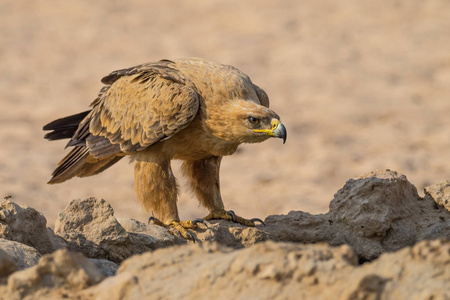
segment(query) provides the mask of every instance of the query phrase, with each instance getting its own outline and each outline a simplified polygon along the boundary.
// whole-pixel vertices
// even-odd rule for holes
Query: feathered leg
[[[189,181],[190,186],[202,205],[210,211],[223,210],[224,206],[221,197],[220,190],[219,175],[220,165],[222,157],[213,156],[206,159],[191,161],[184,161],[182,165],[182,171]]]
[[[206,159],[191,161],[183,161],[182,170],[184,174],[188,179],[191,187],[201,204],[211,212],[203,220],[221,219],[231,221],[253,227],[255,226],[255,221],[258,221],[264,224],[260,219],[254,219],[248,220],[235,215],[233,211],[225,211],[220,192],[219,174],[221,161],[222,157],[212,156]]]
[[[185,221],[180,221],[178,213],[177,205],[178,187],[170,165],[170,161],[154,161],[144,160],[135,160],[135,191],[142,205],[147,211],[151,211],[156,217],[149,218],[157,225],[174,228],[177,231],[186,239],[195,241],[192,235],[185,229],[196,229],[198,222],[203,222],[203,220]]]
[[[138,198],[145,209],[153,214],[163,222],[179,221],[179,217],[177,207],[177,203],[178,189],[175,177],[173,175],[169,161],[135,161],[135,182],[134,187]]]

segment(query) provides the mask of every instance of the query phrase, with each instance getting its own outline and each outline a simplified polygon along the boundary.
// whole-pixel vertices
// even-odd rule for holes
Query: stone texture
[[[146,224],[133,219],[120,218],[116,220],[123,226],[123,227],[128,233],[133,244],[135,249],[143,249],[139,253],[150,250],[172,246],[178,244],[183,244],[188,243],[183,239],[175,236],[170,233],[169,230],[158,225]]]
[[[63,295],[65,291],[72,292],[84,289],[101,281],[103,277],[92,262],[85,258],[82,254],[69,252],[67,249],[61,249],[51,254],[43,256],[37,265],[23,271],[16,272],[9,277],[5,288],[0,289],[1,299],[17,299],[30,298],[28,299],[51,298],[46,294],[54,294],[57,289],[59,294]]]
[[[245,249],[235,250],[216,244],[210,244],[199,247],[195,245],[180,246],[135,256],[125,261],[120,267],[116,276],[107,279],[101,283],[78,294],[87,299],[137,299],[144,298],[167,299],[203,299],[207,298],[220,299],[270,299],[445,299],[450,296],[448,285],[450,278],[450,242],[446,240],[422,241],[414,247],[408,247],[398,252],[385,254],[371,263],[366,263],[361,266],[357,264],[358,258],[348,246],[330,247],[324,244],[303,244],[264,242]]]
[[[174,247],[136,256],[124,262],[119,269],[117,275],[86,291],[84,295],[98,299],[136,299],[143,298],[166,299],[203,299],[207,298],[218,299],[252,299],[257,295],[266,299],[288,298],[292,292],[296,290],[295,298],[299,299],[307,291],[302,291],[302,286],[306,290],[313,286],[318,286],[319,282],[323,285],[339,280],[339,273],[350,269],[357,264],[357,258],[347,245],[340,248],[331,248],[325,245],[306,245],[282,243],[266,242],[245,249],[234,251],[230,248],[217,244],[206,244],[202,247],[193,245]],[[335,273],[324,279],[320,275],[334,269]],[[176,282],[176,289],[172,283]]]
[[[319,215],[312,215],[302,212],[292,212],[284,216],[269,216],[266,220],[267,230],[270,234],[270,238],[279,241],[291,241],[307,243],[327,242],[333,245],[348,244],[353,248],[361,260],[372,260],[387,251],[394,251],[406,246],[413,245],[418,241],[425,239],[446,237],[450,236],[449,226],[450,212],[441,207],[437,207],[435,201],[430,197],[420,198],[415,187],[409,182],[405,176],[389,170],[378,170],[347,181],[343,188],[336,193],[334,198],[330,203],[330,209],[328,213]]]
[[[139,299],[143,298],[180,299],[189,298],[248,299],[256,296],[261,299],[447,299],[450,274],[450,213],[445,207],[445,183],[428,189],[423,199],[418,196],[416,188],[402,175],[390,170],[379,170],[349,180],[335,195],[326,214],[314,215],[299,211],[292,211],[286,215],[267,217],[264,225],[251,228],[225,221],[211,221],[191,231],[196,243],[173,236],[167,228],[147,224],[131,219],[116,219],[112,208],[106,201],[93,198],[72,201],[59,216],[55,228],[57,236],[43,223],[44,218],[35,210],[7,201],[2,207],[0,224],[5,237],[22,241],[0,240],[0,285],[0,299],[40,299],[44,298],[107,299]],[[38,231],[48,241],[42,245],[61,245],[85,254],[59,250],[42,258],[37,248],[46,250],[36,241]],[[35,248],[24,244],[33,244]]]
[[[205,226],[199,224],[199,229],[191,232],[198,244],[213,241],[236,249],[250,246],[258,242],[269,240],[308,243],[326,242],[334,246],[348,244],[354,249],[361,261],[372,260],[387,251],[395,251],[424,239],[433,239],[450,236],[450,212],[440,206],[430,197],[420,198],[415,187],[407,180],[406,176],[390,170],[378,170],[347,181],[343,188],[338,191],[330,204],[330,210],[325,214],[314,215],[304,212],[291,212],[287,215],[269,216],[265,221],[267,226],[259,225],[255,229],[224,221],[211,221]],[[72,201],[60,215],[56,223],[56,232],[68,241],[72,250],[83,252],[87,257],[105,259],[119,263],[130,255],[188,242],[169,233],[168,229],[154,225],[150,225],[130,219],[115,219],[112,207],[103,200],[90,198]]]
[[[89,259],[90,261],[94,263],[97,269],[100,273],[106,277],[113,276],[116,274],[117,270],[119,267],[119,265],[111,261],[104,259]]]
[[[133,256],[122,263],[116,275],[103,280],[94,265],[81,255],[62,250],[43,257],[37,266],[12,274],[8,279],[7,286],[0,286],[0,299],[40,299],[44,298],[97,299],[203,299],[207,298],[222,299],[333,299],[447,299],[450,295],[447,284],[450,280],[450,240],[442,240],[423,241],[412,247],[407,247],[397,252],[382,254],[380,258],[370,263],[358,264],[358,258],[349,246],[331,247],[325,244],[303,244],[266,241],[249,247],[236,250],[216,243],[193,244],[171,247]]]
[[[8,276],[19,269],[19,268],[15,261],[13,257],[11,257],[8,253],[3,250],[0,249],[0,284],[5,284]]]
[[[39,260],[42,255],[34,248],[21,243],[0,238],[0,249],[11,257],[17,265],[18,269],[22,270],[28,268],[37,264]]]
[[[372,263],[367,263],[360,267],[353,270],[352,274],[349,274],[347,285],[341,295],[341,299],[450,299],[450,290],[447,285],[450,281],[450,242],[447,238],[441,240],[423,241],[412,247],[408,247],[394,253],[384,254],[377,260]]]
[[[375,172],[370,173],[357,178],[348,180],[344,187],[337,192],[333,200],[331,201],[329,215],[332,222],[338,222],[353,229],[357,235],[369,238],[384,238],[391,227],[392,223],[400,219],[418,215],[420,209],[417,204],[420,199],[416,189],[407,179],[405,175],[400,175],[395,172],[387,170],[385,171],[380,170]]]
[[[350,242],[356,252],[366,259],[372,259],[384,252],[396,250],[409,245],[413,245],[417,240],[417,230],[414,222],[420,215],[420,198],[414,185],[409,182],[405,176],[389,170],[379,170],[348,181],[343,188],[338,191],[330,204],[329,218],[335,224],[341,225],[345,231],[351,232],[351,237],[356,241]]]
[[[106,259],[118,263],[134,254],[141,253],[160,247],[172,245],[176,243],[187,243],[181,239],[177,239],[168,233],[166,229],[159,227],[147,225],[131,220],[122,222],[129,228],[130,232],[127,232],[114,216],[114,212],[111,206],[103,199],[99,200],[95,198],[80,199],[73,200],[58,217],[55,224],[55,232],[64,239],[66,240],[71,250],[81,252],[90,258]]]
[[[433,185],[429,186],[424,189],[425,195],[425,199],[430,198],[434,200],[437,204],[443,206],[446,210],[450,211],[450,180],[445,180]]]
[[[55,236],[52,230],[46,227],[47,222],[44,216],[33,208],[15,203],[9,200],[5,200],[0,205],[0,237],[6,239],[29,245],[37,250],[42,254],[50,253],[65,246],[63,242]]]
[[[114,213],[112,208],[106,201],[93,198],[85,198],[71,201],[64,211],[59,214],[55,224],[55,233],[67,240],[70,250],[84,253],[87,257],[94,258],[108,259],[115,262],[119,262],[133,254],[129,235],[126,231],[117,221],[114,217]]]

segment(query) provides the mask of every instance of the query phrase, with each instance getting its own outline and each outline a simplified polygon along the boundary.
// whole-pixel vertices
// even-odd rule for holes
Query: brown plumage
[[[58,165],[49,183],[60,183],[75,176],[82,177],[94,175],[105,170],[126,155],[130,156],[135,168],[135,190],[144,208],[153,212],[162,222],[179,221],[177,206],[177,184],[170,165],[171,159],[179,159],[183,161],[182,169],[201,204],[211,212],[224,211],[219,185],[219,170],[222,157],[233,154],[241,143],[262,142],[271,136],[286,139],[286,131],[277,114],[268,108],[269,100],[265,92],[253,83],[248,76],[231,66],[223,65],[196,58],[172,60],[163,60],[113,72],[101,80],[105,85],[91,105],[92,110],[54,121],[44,126],[44,130],[53,130],[45,136],[49,140],[70,138],[68,145],[74,147],[71,151]]]

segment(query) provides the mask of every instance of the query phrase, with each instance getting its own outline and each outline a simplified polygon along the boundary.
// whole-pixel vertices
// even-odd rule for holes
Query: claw
[[[163,226],[161,227],[165,227],[167,228],[168,226],[158,219],[152,216],[150,218],[149,216],[148,223],[149,225],[152,221],[155,225]]]
[[[226,212],[228,213],[227,214],[231,216],[234,223],[235,221],[236,223],[236,216],[234,212],[235,211],[230,210]]]
[[[189,232],[188,233],[187,229],[196,229],[198,223],[203,223],[207,227],[208,227],[205,223],[205,221],[201,219],[195,219],[191,221],[172,221],[165,223],[154,217],[149,217],[148,222],[148,224],[153,223],[153,224],[161,226],[165,228],[169,228],[169,232],[173,235],[177,232],[183,236],[186,240],[192,240],[195,244],[195,239],[193,235]]]
[[[236,215],[232,210],[227,211],[223,209],[219,209],[212,211],[205,217],[203,219],[208,221],[211,220],[219,219],[230,221],[241,224],[242,225],[251,227],[255,227],[255,221],[259,222],[265,226],[266,226],[264,222],[260,219],[256,218],[249,220]]]
[[[266,226],[266,225],[261,219],[257,218],[254,218],[250,219],[250,221],[255,222],[259,222],[263,225],[264,225],[265,228]]]
[[[200,219],[194,219],[190,222],[192,222],[192,224],[195,224],[193,225],[200,223],[204,224],[207,228],[209,228],[206,222],[204,221],[206,220]]]
[[[197,226],[190,221],[172,221],[167,224],[171,229],[170,231],[173,235],[175,231],[176,232],[180,233],[186,240],[192,240],[195,244],[195,240],[194,236],[186,229],[192,229]]]
[[[190,237],[190,238],[193,242],[195,245],[196,242],[194,237],[191,233],[187,232],[186,231],[186,235]]]

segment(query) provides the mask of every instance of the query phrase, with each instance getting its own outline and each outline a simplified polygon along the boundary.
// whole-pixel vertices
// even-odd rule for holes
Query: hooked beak
[[[287,132],[285,126],[277,119],[272,119],[271,125],[272,123],[272,125],[271,129],[255,129],[252,131],[256,132],[260,132],[273,137],[282,138],[283,140],[283,144],[285,143],[287,136]]]

